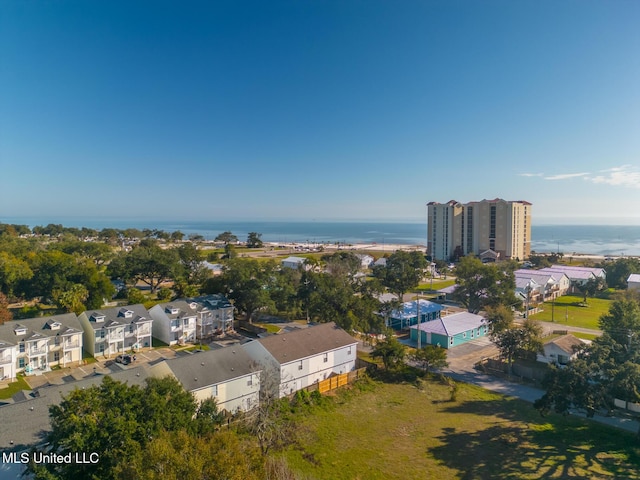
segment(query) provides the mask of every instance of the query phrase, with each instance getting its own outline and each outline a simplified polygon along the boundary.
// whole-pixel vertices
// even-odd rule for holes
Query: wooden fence
[[[366,371],[366,368],[360,368],[347,373],[335,375],[321,381],[319,381],[302,389],[310,393],[317,390],[321,393],[325,393],[354,382],[358,378],[364,375]]]

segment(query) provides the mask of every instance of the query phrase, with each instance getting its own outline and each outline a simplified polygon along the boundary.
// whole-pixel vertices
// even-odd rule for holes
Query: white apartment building
[[[187,302],[183,300],[178,300],[171,302],[158,304],[152,307],[148,312],[153,320],[153,337],[154,337],[169,345],[192,343],[196,341],[196,332],[198,312],[198,304],[194,302]]]
[[[427,204],[427,239],[428,251],[433,259],[448,261],[452,258],[472,254],[478,255],[489,250],[496,252],[499,259],[515,259],[522,260],[529,257],[531,240],[531,203],[524,201],[507,201],[497,198],[495,199],[470,202],[465,204],[452,200],[443,204],[434,201]]]
[[[357,351],[357,341],[333,322],[319,325],[282,334],[273,335],[243,344],[242,347],[254,361],[264,369],[266,379],[261,388],[280,398],[290,395],[301,389],[323,380],[334,374],[342,374],[355,370]]]
[[[152,347],[152,320],[143,305],[138,304],[101,310],[84,311],[78,318],[84,331],[84,342],[85,350],[94,357],[99,356],[107,357],[132,350]]]
[[[73,312],[56,316],[27,319],[8,322],[0,326],[0,380],[15,378],[20,371],[30,374],[40,371],[49,371],[51,367],[59,365],[63,367],[77,365],[82,361],[83,342],[82,329],[77,317]]]

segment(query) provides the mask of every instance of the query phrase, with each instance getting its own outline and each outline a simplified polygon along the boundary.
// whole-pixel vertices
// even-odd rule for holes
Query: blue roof
[[[394,311],[390,316],[391,318],[398,319],[407,319],[417,317],[417,301],[412,301],[410,302],[406,302],[402,304],[402,309]],[[444,309],[440,304],[421,299],[419,300],[420,308],[420,315],[430,313],[438,312]]]

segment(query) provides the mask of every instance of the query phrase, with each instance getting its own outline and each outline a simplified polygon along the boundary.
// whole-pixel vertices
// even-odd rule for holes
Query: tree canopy
[[[238,237],[228,230],[217,235],[214,240],[216,242],[222,242],[226,244],[230,243],[234,243],[238,242]]]
[[[49,408],[52,429],[46,439],[52,451],[61,455],[78,452],[97,452],[100,456],[98,463],[46,463],[29,466],[36,479],[64,479],[97,478],[106,480],[124,478],[144,478],[155,479],[168,478],[166,472],[191,472],[191,478],[252,478],[258,459],[254,452],[252,461],[247,462],[243,455],[239,455],[240,443],[238,438],[226,435],[218,438],[215,433],[222,420],[212,399],[198,406],[192,395],[184,391],[178,381],[170,377],[160,378],[148,378],[144,387],[128,385],[106,376],[100,384],[82,390],[76,389],[65,397],[59,405],[53,405]],[[213,471],[215,465],[219,472],[206,477],[195,467],[204,468],[205,462],[207,471]],[[213,452],[221,455],[209,457]],[[223,453],[222,449],[229,449],[228,453]]]
[[[427,264],[425,257],[420,251],[409,252],[398,250],[388,257],[385,266],[378,266],[374,268],[374,276],[380,279],[381,283],[401,299],[406,292],[413,288],[417,287],[424,275]]]
[[[601,409],[611,410],[615,398],[628,402],[640,402],[640,393],[638,389],[640,384],[640,306],[637,299],[629,297],[616,300],[611,304],[609,311],[600,317],[600,324],[603,334],[578,352],[578,358],[572,361],[564,368],[552,369],[543,382],[546,394],[535,403],[535,407],[543,414],[551,410],[566,414],[572,408],[584,409],[590,417]]]
[[[264,244],[262,240],[261,241],[262,234],[260,233],[254,232],[250,232],[247,239],[246,246],[249,248],[262,248]]]
[[[456,268],[457,286],[453,294],[454,299],[458,301],[472,313],[477,313],[487,307],[495,307],[499,305],[511,306],[519,303],[515,295],[515,280],[512,265],[492,264],[484,264],[477,258],[473,256],[468,256],[461,259]]]
[[[129,252],[124,252],[113,259],[108,270],[112,276],[122,279],[127,282],[135,284],[140,281],[148,285],[154,294],[162,283],[175,278],[179,271],[179,257],[175,249],[163,249],[153,240],[147,239],[142,241]]]

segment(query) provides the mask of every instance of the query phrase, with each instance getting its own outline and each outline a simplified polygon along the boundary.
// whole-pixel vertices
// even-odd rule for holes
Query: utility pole
[[[417,299],[417,329],[417,335],[418,333],[417,342],[417,347],[419,351],[421,348],[421,331],[420,327],[421,323],[420,312],[420,302],[419,304],[420,299],[420,295],[418,292]]]

